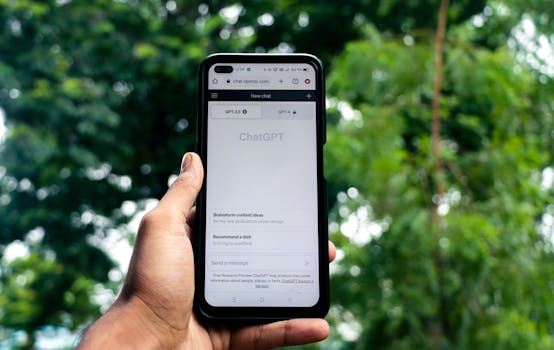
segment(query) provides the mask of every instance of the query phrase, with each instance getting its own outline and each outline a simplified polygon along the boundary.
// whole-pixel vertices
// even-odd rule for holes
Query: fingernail
[[[190,153],[186,153],[183,158],[182,160],[181,167],[181,172],[186,172],[190,169],[192,162],[192,156]]]

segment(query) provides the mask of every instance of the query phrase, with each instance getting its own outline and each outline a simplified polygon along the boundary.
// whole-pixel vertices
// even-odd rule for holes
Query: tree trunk
[[[438,294],[439,301],[438,320],[432,324],[430,328],[431,338],[431,344],[434,349],[441,349],[445,347],[445,335],[448,331],[448,317],[446,301],[446,297],[444,293],[444,274],[445,270],[444,261],[440,248],[441,230],[439,207],[443,199],[445,188],[444,169],[441,157],[440,128],[440,104],[442,81],[443,51],[443,47],[446,31],[447,13],[449,4],[449,0],[441,0],[435,37],[434,54],[434,81],[432,107],[432,152],[434,160],[434,177],[435,189],[432,200],[432,210],[433,228],[435,240],[435,266],[437,274]]]
[[[27,338],[25,343],[23,344],[22,345],[21,349],[24,350],[34,350],[35,348],[36,339],[35,336],[35,332],[32,330],[27,330],[26,332]]]

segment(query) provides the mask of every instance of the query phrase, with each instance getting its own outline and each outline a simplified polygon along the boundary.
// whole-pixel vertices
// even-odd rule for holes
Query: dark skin
[[[82,349],[203,349],[265,349],[316,342],[327,338],[330,329],[324,319],[297,319],[233,328],[221,325],[207,325],[199,323],[192,310],[194,291],[194,263],[191,239],[194,232],[194,202],[203,182],[203,167],[199,156],[193,153],[186,153],[182,160],[181,173],[154,209],[145,215],[140,225],[128,273],[121,293],[108,312],[92,325],[77,348]],[[334,245],[330,242],[329,247],[330,262],[335,258],[336,252]]]

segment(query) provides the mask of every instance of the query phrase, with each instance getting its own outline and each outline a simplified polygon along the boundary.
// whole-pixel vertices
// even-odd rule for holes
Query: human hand
[[[194,260],[191,240],[194,233],[194,202],[203,182],[203,167],[199,156],[188,152],[183,158],[180,175],[154,209],[145,215],[141,223],[126,280],[122,292],[110,310],[91,327],[79,345],[79,349],[106,348],[220,349],[267,349],[282,346],[304,344],[323,340],[328,336],[329,328],[324,319],[296,319],[235,328],[221,325],[205,325],[198,322],[192,310],[194,294]],[[329,242],[329,256],[331,262],[337,253],[333,244]]]

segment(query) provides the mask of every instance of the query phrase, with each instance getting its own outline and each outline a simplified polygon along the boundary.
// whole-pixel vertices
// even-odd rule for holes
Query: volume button
[[[323,131],[322,139],[322,143],[325,144],[326,142],[326,111],[324,110],[322,123],[323,121],[322,133]]]

